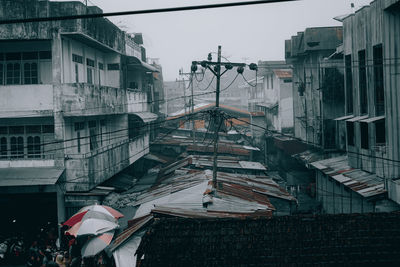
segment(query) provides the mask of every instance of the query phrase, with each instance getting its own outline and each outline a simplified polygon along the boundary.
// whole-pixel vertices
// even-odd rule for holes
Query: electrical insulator
[[[206,61],[202,61],[201,64],[202,67],[205,68],[207,67],[207,62]]]
[[[252,62],[249,66],[250,71],[251,70],[255,70],[255,72],[258,68],[257,64],[253,63]]]
[[[230,70],[234,67],[230,64],[226,64],[225,67],[227,70]]]
[[[192,65],[191,67],[191,71],[194,72],[196,72],[198,68],[197,65]]]
[[[209,60],[207,61],[212,61],[212,57],[211,53],[209,53],[207,59]]]
[[[215,66],[214,67],[214,71],[217,72],[219,71],[220,67],[221,66],[217,65]]]
[[[244,72],[244,68],[241,66],[240,65],[237,69],[237,71],[240,75],[241,74]]]

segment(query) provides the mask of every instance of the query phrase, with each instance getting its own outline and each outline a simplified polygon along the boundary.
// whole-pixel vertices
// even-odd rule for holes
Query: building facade
[[[0,166],[1,192],[6,194],[10,192],[22,194],[44,192],[56,193],[57,201],[58,222],[65,220],[65,205],[74,205],[72,201],[78,192],[88,192],[97,186],[120,172],[148,152],[149,136],[149,123],[157,119],[157,115],[151,113],[154,100],[154,73],[159,72],[158,68],[146,63],[145,49],[135,37],[124,32],[108,20],[103,18],[59,21],[6,24],[0,26]],[[1,0],[0,5],[2,19],[30,18],[39,17],[102,13],[98,7],[89,7],[79,2],[21,1]],[[35,179],[31,172],[39,172],[42,179]]]
[[[287,64],[292,64],[293,68],[293,102],[294,124],[294,135],[306,143],[319,147],[323,147],[331,142],[324,142],[325,140],[331,140],[330,135],[329,126],[325,126],[329,120],[339,117],[344,114],[343,107],[334,104],[334,101],[328,101],[323,98],[339,98],[343,92],[343,88],[327,88],[327,85],[336,80],[340,80],[341,75],[339,71],[337,74],[326,82],[323,70],[324,60],[336,52],[336,48],[342,43],[343,37],[343,32],[342,27],[318,27],[316,28],[308,28],[303,32],[299,32],[289,40],[285,40],[285,56]]]

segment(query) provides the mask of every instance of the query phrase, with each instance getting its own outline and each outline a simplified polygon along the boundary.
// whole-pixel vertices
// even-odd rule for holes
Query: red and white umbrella
[[[102,234],[102,235],[91,237],[83,246],[81,250],[81,253],[82,257],[89,257],[94,256],[103,250],[111,243],[114,233],[114,231],[111,231],[107,232]]]
[[[87,206],[81,209],[75,214],[65,222],[64,221],[63,225],[72,226],[81,221],[87,212],[92,211],[94,211],[102,213],[113,217],[117,219],[125,216],[116,210],[108,206],[94,204],[96,205],[93,205]]]
[[[118,226],[115,218],[111,216],[101,212],[89,210],[82,216],[81,220],[73,225],[66,233],[67,234],[75,236],[86,235],[98,235],[117,228]]]

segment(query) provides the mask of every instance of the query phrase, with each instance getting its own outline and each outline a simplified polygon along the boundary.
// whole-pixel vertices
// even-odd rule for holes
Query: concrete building
[[[292,85],[292,74],[291,67],[287,65],[284,61],[258,61],[258,73],[257,86],[246,85],[249,97],[249,111],[259,111],[264,112],[267,127],[272,130],[280,132],[291,132],[293,127],[293,108]],[[255,78],[249,82],[255,84]]]
[[[326,148],[331,148],[331,134],[332,130],[328,121],[344,115],[344,110],[343,106],[334,104],[333,98],[343,99],[343,88],[330,88],[327,86],[333,83],[342,84],[339,79],[343,79],[343,75],[338,71],[332,71],[327,75],[322,71],[324,60],[336,52],[336,48],[342,43],[343,37],[343,32],[342,27],[319,27],[315,28],[308,28],[303,32],[299,32],[289,40],[285,40],[285,54],[286,62],[293,65],[293,103],[294,123],[294,135],[307,143],[320,147]]]
[[[352,167],[361,169],[367,172],[372,173],[381,178],[384,188],[389,191],[389,197],[400,204],[400,160],[399,106],[400,98],[398,91],[400,80],[398,73],[400,63],[398,56],[400,49],[397,44],[399,41],[398,28],[400,24],[400,0],[377,0],[343,19],[344,35],[344,50],[346,70],[346,114],[352,116],[346,120],[347,146],[349,163]]]
[[[43,211],[47,209],[46,204],[40,208],[35,201],[35,194],[51,194],[51,202],[57,201],[58,222],[65,220],[65,210],[72,212],[89,201],[98,201],[96,194],[87,194],[97,186],[120,172],[148,152],[149,136],[148,123],[156,119],[151,103],[155,101],[153,73],[160,70],[146,63],[145,49],[140,41],[141,35],[134,36],[124,32],[108,20],[103,18],[58,21],[5,24],[0,26],[0,189],[2,196],[2,206],[18,210],[18,203],[12,202],[9,193],[20,194],[21,205],[32,204],[33,213],[39,208]],[[91,13],[103,13],[101,9],[94,6],[88,7],[80,2],[20,1],[0,0],[1,19],[28,18],[52,16],[61,16]]]

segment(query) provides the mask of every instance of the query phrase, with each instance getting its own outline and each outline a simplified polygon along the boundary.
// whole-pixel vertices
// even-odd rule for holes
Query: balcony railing
[[[66,157],[68,159],[85,159],[90,158],[116,148],[117,147],[119,147],[129,142],[129,140],[127,139],[125,140],[104,146],[101,147],[97,149],[95,149],[86,153],[72,154],[66,154],[65,158]]]

